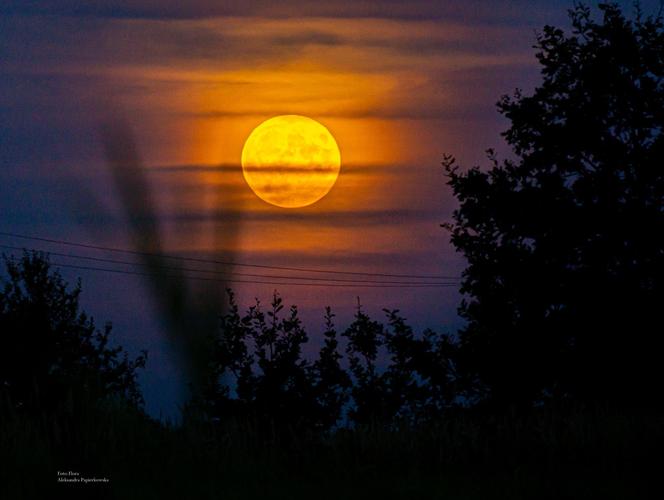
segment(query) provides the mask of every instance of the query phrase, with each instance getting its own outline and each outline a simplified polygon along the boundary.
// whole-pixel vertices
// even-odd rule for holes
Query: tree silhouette
[[[291,425],[308,425],[314,411],[309,376],[309,362],[301,357],[301,346],[309,340],[301,324],[296,306],[292,306],[285,317],[280,317],[283,306],[283,299],[275,292],[266,317],[258,301],[250,310],[249,314],[254,326],[253,330],[257,361],[261,374],[255,381],[255,402],[257,413],[262,416]]]
[[[313,389],[318,407],[319,415],[317,419],[322,429],[330,429],[341,419],[344,406],[348,400],[348,391],[351,385],[350,377],[341,366],[340,362],[343,357],[339,352],[338,347],[337,333],[333,324],[334,315],[328,305],[325,310],[324,322],[325,320],[324,344],[319,353],[318,359],[313,363],[312,370]]]
[[[519,91],[499,101],[498,108],[512,123],[504,135],[516,159],[500,161],[489,151],[490,169],[460,172],[451,156],[443,161],[459,206],[450,225],[453,245],[468,258],[461,291],[466,295],[459,311],[468,323],[460,334],[461,354],[459,361],[468,382],[481,384],[474,393],[498,404],[526,404],[553,396],[605,401],[620,405],[660,405],[662,378],[657,343],[663,323],[657,311],[664,297],[664,136],[664,31],[661,17],[644,17],[638,9],[634,20],[628,20],[616,4],[600,4],[601,21],[594,20],[590,9],[580,5],[571,10],[572,34],[548,25],[538,37],[536,47],[543,81],[529,97]]]
[[[220,329],[215,339],[207,386],[202,403],[202,411],[214,421],[254,419],[260,425],[268,424],[279,430],[325,432],[332,430],[339,424],[384,425],[413,424],[435,418],[455,401],[455,343],[451,337],[428,330],[421,336],[416,335],[397,311],[387,311],[388,325],[372,320],[359,305],[353,322],[340,334],[346,340],[347,370],[344,365],[332,311],[327,306],[324,317],[323,344],[313,362],[302,357],[302,346],[309,340],[294,306],[282,318],[283,302],[276,292],[266,314],[258,301],[241,317],[233,292],[229,291],[229,305],[220,320]]]
[[[400,315],[398,310],[384,310],[388,320],[388,327],[383,330],[384,345],[390,361],[384,375],[388,411],[391,418],[409,423],[416,423],[438,417],[443,411],[454,403],[457,396],[455,382],[454,360],[456,355],[456,344],[453,338],[445,334],[439,334],[429,329],[421,337],[416,337],[412,329]]]
[[[358,297],[358,305],[354,320],[344,332],[343,336],[347,338],[346,351],[350,366],[350,371],[353,377],[352,394],[353,404],[349,414],[354,421],[361,424],[368,424],[374,422],[383,422],[389,420],[385,388],[385,381],[376,364],[379,350],[383,344],[384,326],[378,322],[373,320],[363,311]]]
[[[24,411],[50,411],[67,404],[71,406],[82,401],[91,402],[110,397],[119,397],[138,407],[143,402],[136,379],[138,369],[145,367],[146,352],[131,360],[122,347],[109,346],[111,326],[108,322],[102,330],[97,329],[92,319],[79,309],[80,282],[71,290],[58,272],[51,269],[47,255],[35,252],[26,253],[18,260],[5,257],[6,276],[0,290],[0,337],[2,344],[0,351],[0,381],[14,408]]]
[[[247,343],[252,335],[249,318],[241,318],[234,294],[231,289],[227,290],[229,301],[227,312],[221,315],[219,333],[214,339],[207,383],[204,390],[204,411],[216,418],[245,416],[254,398],[254,386],[256,382],[253,370],[254,358]],[[231,389],[234,389],[235,397],[231,396]]]
[[[302,358],[302,345],[309,340],[301,324],[296,306],[292,306],[286,316],[282,318],[283,300],[276,292],[266,314],[258,299],[244,317],[240,317],[233,293],[228,290],[230,304],[228,310],[221,318],[220,330],[215,340],[209,379],[205,393],[204,409],[218,419],[250,417],[280,428],[310,428],[316,426],[316,420],[320,413],[317,408],[311,363]]]

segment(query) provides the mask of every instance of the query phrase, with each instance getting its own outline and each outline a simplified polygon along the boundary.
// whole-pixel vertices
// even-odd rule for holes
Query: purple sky
[[[487,147],[508,154],[499,133],[508,125],[495,111],[497,98],[519,86],[527,91],[537,83],[538,71],[532,47],[536,31],[546,24],[568,27],[566,12],[572,1],[356,1],[306,2],[175,0],[60,2],[8,0],[0,8],[0,231],[132,249],[127,229],[126,210],[108,167],[100,126],[110,119],[127,123],[142,161],[165,252],[258,264],[375,273],[459,276],[464,266],[439,224],[449,220],[455,205],[439,166],[443,154],[452,153],[464,167],[482,163]],[[335,137],[342,151],[342,172],[332,191],[317,204],[301,209],[274,208],[258,199],[243,181],[239,161],[242,144],[252,129],[264,120],[278,114],[305,114],[323,123]],[[84,307],[101,322],[112,320],[117,340],[131,350],[148,349],[151,357],[142,380],[150,413],[173,414],[181,379],[154,301],[142,277],[62,269],[68,280],[82,276]],[[287,304],[298,304],[315,344],[324,305],[332,305],[341,328],[350,321],[358,295],[371,315],[379,316],[383,307],[400,309],[416,328],[457,328],[461,323],[455,312],[460,298],[455,288],[373,289],[278,286]],[[3,237],[0,244],[107,257],[104,253]],[[235,285],[241,305],[248,306],[256,296],[268,302],[275,285]],[[658,1],[643,2],[645,13],[657,11]],[[206,294],[206,286],[192,282],[192,293]],[[56,262],[82,265],[80,261],[54,256]]]

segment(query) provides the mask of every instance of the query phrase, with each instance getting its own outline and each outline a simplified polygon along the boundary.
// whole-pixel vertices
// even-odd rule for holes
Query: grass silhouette
[[[178,425],[158,422],[117,402],[93,406],[75,419],[43,415],[28,419],[18,417],[4,404],[2,410],[3,424],[0,428],[0,479],[4,498],[82,497],[87,498],[236,498],[399,498],[558,498],[651,498],[658,484],[656,459],[664,442],[663,418],[639,414],[615,414],[600,408],[566,408],[534,410],[527,415],[460,412],[418,428],[387,428],[379,424],[341,430],[326,436],[273,433],[246,420],[215,425],[190,417]],[[71,470],[92,477],[107,477],[110,483],[92,485],[56,483],[56,471]]]

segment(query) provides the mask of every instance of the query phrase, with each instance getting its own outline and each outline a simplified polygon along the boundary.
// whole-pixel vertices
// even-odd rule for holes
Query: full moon
[[[243,147],[241,161],[244,178],[255,194],[264,201],[280,207],[293,208],[308,206],[318,201],[328,193],[336,182],[341,165],[339,148],[333,136],[322,124],[308,117],[297,115],[280,115],[264,121],[251,132]]]

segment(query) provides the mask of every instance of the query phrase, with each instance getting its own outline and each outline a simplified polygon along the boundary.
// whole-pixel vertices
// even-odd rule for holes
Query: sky
[[[124,0],[80,1],[5,0],[0,8],[0,232],[126,249],[136,248],[127,220],[146,208],[154,215],[162,252],[257,265],[371,273],[460,277],[464,264],[440,224],[451,220],[455,203],[440,166],[444,154],[453,154],[464,168],[483,164],[487,148],[510,155],[500,135],[509,125],[495,110],[499,97],[516,89],[532,90],[539,78],[533,47],[536,34],[545,24],[568,27],[566,12],[574,3],[566,0],[368,1],[334,0],[327,2]],[[277,207],[258,199],[243,179],[240,162],[243,144],[253,129],[266,119],[281,114],[299,114],[318,120],[332,133],[341,151],[341,174],[331,191],[316,204],[296,210]],[[68,280],[82,279],[84,306],[99,322],[113,321],[116,340],[132,351],[149,349],[148,369],[141,379],[150,413],[171,415],[181,395],[182,375],[173,344],[163,333],[163,314],[145,277],[62,267],[62,273]],[[232,283],[242,307],[250,306],[255,297],[267,303],[276,287],[286,303],[298,305],[315,345],[325,305],[331,305],[341,328],[350,321],[359,296],[365,310],[378,318],[383,308],[399,308],[414,327],[453,331],[463,325],[455,312],[461,298],[456,288],[370,288]],[[126,196],[129,190],[113,170],[109,138],[119,127],[133,145],[145,179],[140,208]],[[1,235],[0,244],[107,258],[109,253]],[[191,282],[192,296],[208,294],[211,285]],[[90,267],[90,262],[60,256],[52,261]],[[658,1],[643,2],[645,13],[657,11]],[[256,268],[235,266],[236,272],[257,273]],[[105,263],[103,267],[127,270],[135,267]],[[293,272],[268,270],[262,272],[282,276]]]

